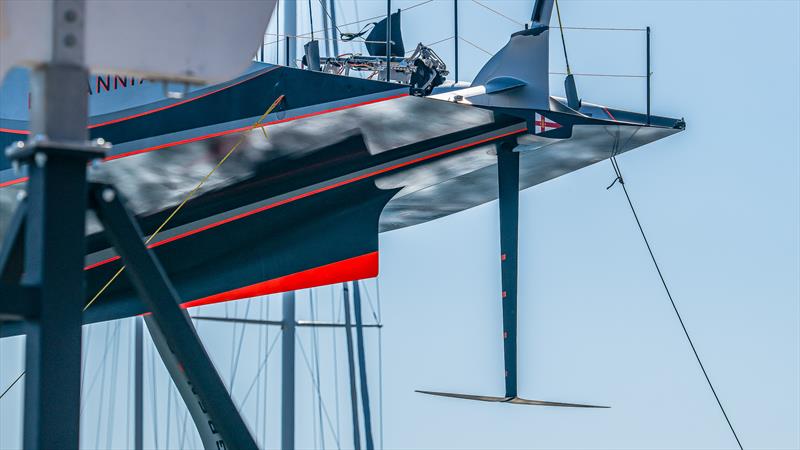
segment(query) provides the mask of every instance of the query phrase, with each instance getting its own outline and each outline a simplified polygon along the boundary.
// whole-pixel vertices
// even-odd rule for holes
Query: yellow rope
[[[216,171],[235,151],[239,147],[246,137],[246,133],[243,133],[235,144],[210,172],[190,191],[182,201],[149,237],[144,241],[145,245],[149,244],[184,206]],[[125,270],[126,266],[124,264],[93,297],[86,305],[83,310],[86,311],[108,288],[119,276]],[[280,104],[285,95],[280,95],[256,122],[252,125],[248,131],[252,131],[261,124],[264,119]],[[265,127],[261,126],[262,131],[266,140],[267,136]]]
[[[557,15],[560,31],[563,49],[565,58],[566,70],[567,75],[571,74],[570,66],[568,61],[566,45],[563,31],[564,29],[561,18],[559,5],[558,4],[558,0],[555,0],[555,3]]]

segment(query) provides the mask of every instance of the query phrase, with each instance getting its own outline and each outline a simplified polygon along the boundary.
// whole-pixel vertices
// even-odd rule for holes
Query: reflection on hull
[[[115,152],[90,170],[91,179],[113,182],[128,201],[146,233],[152,233],[175,206],[241,137],[243,143],[152,244],[183,299],[231,299],[224,293],[377,252],[377,233],[426,222],[497,198],[496,144],[512,141],[520,153],[520,190],[609,158],[616,145],[618,154],[680,131],[678,126],[645,126],[632,120],[628,122],[568,115],[560,118],[572,132],[567,140],[530,135],[523,119],[462,104],[406,95],[397,85],[315,72],[271,66],[219,87],[196,91],[196,96],[180,102],[151,105],[94,118],[93,136],[110,136]],[[120,265],[96,221],[89,219],[87,269],[89,292],[103,284]],[[88,322],[142,313],[127,282],[119,282],[85,315]],[[0,236],[25,184],[24,174],[7,169],[0,172]],[[267,117],[264,130],[249,127],[280,94],[286,97],[278,109]],[[5,141],[22,135],[3,133]],[[674,119],[659,118],[664,123],[678,124]],[[329,277],[307,282],[320,284]]]

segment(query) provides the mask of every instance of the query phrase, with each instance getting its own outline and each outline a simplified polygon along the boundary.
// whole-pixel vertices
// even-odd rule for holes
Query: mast
[[[651,68],[650,64],[651,56],[651,46],[650,35],[651,31],[650,26],[647,26],[646,31],[646,84],[647,120],[648,127],[651,123]]]
[[[366,369],[366,363],[364,343],[362,314],[360,288],[359,281],[353,281],[354,293],[354,316],[355,320],[360,379],[361,394],[367,450],[374,450],[374,443],[372,433],[371,417],[368,388]]]
[[[350,382],[351,403],[353,431],[354,446],[355,450],[360,450],[360,434],[358,420],[358,408],[357,393],[355,376],[355,367],[353,351],[353,341],[351,331],[352,325],[350,311],[349,291],[347,283],[343,283],[343,291],[345,318],[345,328],[347,347],[349,376]]]
[[[282,421],[281,448],[285,450],[291,450],[295,448],[294,412],[295,402],[295,334],[296,330],[295,297],[294,291],[283,292],[283,325],[282,348]]]
[[[134,417],[134,450],[143,450],[143,352],[143,319],[135,316],[134,321]]]
[[[328,14],[324,2],[321,2],[321,6],[323,10],[322,18],[323,22],[323,35],[325,47],[325,57],[330,57],[330,36],[333,35],[335,36],[335,30],[330,29],[328,21]]]
[[[386,76],[385,81],[389,82],[391,78],[390,72],[391,58],[391,35],[392,31],[391,20],[391,0],[387,0],[387,21],[386,44]]]
[[[217,322],[272,326],[281,326],[283,330],[282,343],[282,416],[282,425],[281,448],[292,450],[295,445],[295,399],[296,374],[295,365],[296,333],[298,327],[320,328],[342,328],[346,334],[347,354],[348,362],[354,448],[361,449],[361,441],[358,404],[358,385],[354,347],[351,329],[356,327],[358,339],[358,356],[360,360],[360,375],[367,441],[367,449],[374,449],[366,370],[363,328],[381,328],[381,323],[364,324],[362,320],[360,286],[356,285],[355,297],[356,307],[355,324],[351,315],[350,304],[350,289],[347,283],[343,283],[344,323],[317,321],[313,305],[311,311],[311,320],[296,320],[295,292],[287,292],[283,294],[283,306],[284,316],[281,321],[243,318],[204,316],[192,316],[193,320],[205,320]],[[316,376],[312,373],[312,381]],[[317,372],[316,380],[320,379]]]
[[[338,42],[339,37],[338,32],[337,21],[336,17],[335,0],[330,0],[330,6],[329,10],[331,18],[331,25],[332,29],[331,31],[333,39],[332,44],[334,53],[333,57],[338,57],[339,53]]]
[[[453,0],[454,8],[453,6],[454,22],[454,80],[456,84],[459,80],[459,42],[458,19],[458,0]]]
[[[284,1],[284,31],[287,41],[287,51],[286,60],[289,62],[286,64],[294,68],[296,59],[297,51],[297,4],[295,0]]]

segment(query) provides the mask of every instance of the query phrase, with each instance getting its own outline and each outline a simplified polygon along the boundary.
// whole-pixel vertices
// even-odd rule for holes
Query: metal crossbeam
[[[232,318],[208,316],[193,316],[190,318],[197,320],[214,321],[232,323],[275,326],[284,326],[285,322],[281,321],[250,319],[240,318]],[[299,320],[294,322],[296,327],[312,327],[335,328],[354,328],[358,327],[367,328],[381,328],[383,324],[363,324],[359,325],[353,324],[312,321]]]
[[[8,283],[18,283],[23,271],[23,255],[25,228],[25,222],[28,212],[27,201],[23,199],[18,205],[11,219],[8,229],[0,246],[0,281]]]
[[[198,401],[211,419],[209,426],[218,431],[224,442],[217,442],[218,447],[238,449],[256,449],[256,443],[240,415],[185,311],[179,307],[179,299],[160,264],[151,251],[145,246],[137,223],[125,208],[116,191],[111,186],[93,185],[91,190],[93,205],[111,242],[127,265],[130,279],[145,306],[151,311],[153,322],[162,334],[170,350],[184,370]]]

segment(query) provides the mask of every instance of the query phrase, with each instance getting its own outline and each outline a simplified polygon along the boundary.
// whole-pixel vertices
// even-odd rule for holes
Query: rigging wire
[[[380,444],[382,450],[384,449],[383,406],[383,369],[382,346],[382,326],[378,330],[378,344],[379,384],[379,422]],[[377,316],[378,322],[382,325],[381,302],[379,279],[376,276],[375,280],[377,303]]]
[[[155,352],[156,351],[154,346],[150,346],[150,352],[149,350],[150,358],[152,390],[151,388],[152,395],[152,402],[151,406],[153,412],[152,416],[153,422],[153,434],[154,448],[158,449],[158,425],[157,390],[157,379],[156,375]]]
[[[352,25],[357,25],[368,21],[372,21],[376,19],[382,19],[386,17],[386,14],[380,15],[358,20],[352,22],[339,25],[339,27],[346,27]],[[410,6],[399,10],[403,11],[408,11],[421,6],[433,2],[433,0],[426,0]],[[331,27],[325,28],[327,29],[313,30],[310,32],[297,35],[299,37],[311,35],[315,32],[319,33],[330,29]]]
[[[108,356],[109,346],[106,346],[104,350],[103,355],[101,359],[100,366],[95,370],[94,375],[90,384],[85,394],[81,394],[83,398],[88,398],[92,392],[97,381],[97,378],[100,373],[100,369],[105,366],[105,362]],[[80,413],[78,414],[82,415],[85,407],[85,402],[81,402]],[[106,334],[106,338],[104,342],[108,342],[108,334]]]
[[[324,402],[321,396],[320,388],[319,384],[319,380],[315,378],[312,368],[305,350],[301,338],[300,340],[299,335],[296,339],[302,355],[309,371],[309,374],[315,387],[317,391],[317,395],[322,406],[322,409],[326,419],[328,425],[332,433],[337,444],[337,447],[340,446],[340,442],[338,434],[336,434],[333,428],[333,425]]]
[[[263,381],[263,385],[264,391],[263,398],[258,399],[262,402],[262,408],[264,412],[264,423],[262,429],[262,447],[267,448],[266,440],[268,436],[266,432],[268,423],[268,388],[269,370],[264,374]],[[270,321],[270,314],[271,304],[269,301],[270,296],[266,296],[265,301],[266,316],[265,320]],[[270,327],[266,327],[264,340],[265,348],[266,350],[266,345],[269,340]],[[276,334],[280,337],[280,332]]]
[[[133,370],[131,361],[135,352],[134,333],[135,321],[140,319],[137,317],[132,317],[128,322],[130,325],[129,333],[128,358],[126,358],[126,371],[125,369],[127,383],[126,396],[126,404],[125,411],[127,412],[126,423],[126,430],[125,445],[128,446],[133,447],[130,437],[131,437],[131,418],[132,392],[135,388],[135,384],[131,379],[131,374]]]
[[[236,354],[236,336],[239,323],[235,322],[233,324],[231,337],[230,362],[229,367],[230,371],[228,381],[229,388],[232,393],[233,390],[233,384],[230,382],[234,375],[235,370],[235,366],[234,362]],[[233,317],[236,318],[238,317],[238,302],[233,302]],[[228,308],[229,302],[226,302],[226,317],[228,317]],[[242,327],[244,326],[242,323]]]
[[[325,5],[325,0],[319,0],[320,5],[325,15],[331,20],[331,24],[334,24],[336,22],[330,13]],[[340,28],[338,25],[334,25],[334,27],[326,27],[325,32],[326,32],[330,30],[332,31],[335,27],[335,31],[339,33],[340,37],[343,33],[342,33]]]
[[[100,398],[98,404],[98,415],[95,440],[95,448],[99,448],[99,441],[101,424],[102,424],[105,394],[106,368],[107,367],[105,357],[101,363],[102,372],[100,390]],[[111,324],[107,323],[105,328],[106,328],[105,338],[103,342],[106,343],[106,350],[108,350],[111,346],[107,344],[110,342]]]
[[[81,340],[86,344],[82,346],[82,352],[81,375],[81,381],[80,385],[81,391],[82,393],[86,374],[86,367],[88,362],[88,358],[91,354],[89,351],[91,342],[92,326],[88,326],[85,338]],[[23,370],[23,375],[25,373]]]
[[[197,442],[202,439],[201,438],[198,431],[197,431],[196,427],[192,427],[193,433],[191,435],[192,445],[188,448],[202,448],[201,442]],[[195,328],[197,333],[198,337],[202,337],[200,334],[200,327],[202,322],[195,319],[190,319]],[[188,415],[188,410],[187,413]],[[186,447],[181,447],[184,448]]]
[[[583,27],[559,26],[564,30],[575,30],[598,31],[614,31],[637,32],[646,32],[646,28],[635,28],[613,27]],[[526,24],[515,19],[497,10],[492,8],[485,4],[476,0],[470,0],[474,3],[520,26],[525,26]]]
[[[311,392],[310,397],[312,401],[312,417],[311,419],[313,435],[313,441],[315,449],[318,445],[317,440],[317,418],[318,416],[321,423],[322,418],[320,413],[319,417],[317,413],[318,396],[316,394],[316,387],[312,382],[309,386]],[[310,338],[311,342],[312,350],[313,352],[313,331],[312,329]],[[298,342],[300,340],[299,335],[297,338]],[[314,380],[314,376],[312,374],[312,381]],[[309,307],[311,303],[309,300]],[[316,378],[318,379],[318,375]],[[320,426],[322,425],[320,422]]]
[[[217,164],[193,189],[189,191],[180,204],[177,205],[170,214],[146,240],[144,241],[145,245],[149,244],[177,214],[199,190],[207,181],[228,159],[244,141],[248,133],[242,133],[237,141],[225,155]],[[276,99],[264,113],[247,131],[252,131],[260,126],[266,140],[267,137],[265,126],[262,122],[283,100],[285,96],[280,94]],[[94,303],[123,272],[127,266],[123,265],[94,296],[86,305],[83,309],[85,311]]]
[[[485,4],[476,0],[472,0],[472,2],[498,15],[516,24],[521,27],[526,25],[525,23],[521,22],[510,17],[497,10],[492,8]]]
[[[245,324],[241,324],[241,333],[239,337],[238,346],[236,350],[232,373],[230,381],[230,387],[232,393],[235,381],[238,370],[240,356],[242,350],[243,340],[245,333],[246,329]],[[244,316],[245,318],[249,317],[249,313],[251,305],[253,299],[249,298],[246,305],[245,310]],[[235,328],[234,330],[234,340],[235,338]]]
[[[647,75],[625,74],[613,74],[591,73],[572,73],[573,76],[601,77],[624,78],[647,78]],[[551,75],[569,75],[569,73],[563,72],[547,72]]]
[[[567,50],[565,40],[560,12],[559,3],[558,5],[558,0],[555,0],[555,4],[559,26],[562,44],[565,60],[566,67],[566,71],[567,75],[571,75],[571,71],[568,59]]]
[[[241,410],[245,406],[250,394],[258,379],[262,371],[266,366],[268,359],[278,340],[282,333],[276,333],[275,337],[268,348],[267,353],[257,371],[255,378],[246,392],[242,400],[239,404],[237,409]]]
[[[319,357],[319,346],[318,327],[311,327],[312,335],[313,339],[312,344],[312,351],[314,358],[314,367],[317,380],[320,380]],[[311,318],[312,322],[316,322],[318,314],[317,313],[317,308],[318,304],[315,300],[315,290],[312,288],[309,292],[309,303],[311,314]],[[318,409],[321,444],[322,449],[325,450],[325,437],[324,428],[322,423],[321,400],[317,404]]]
[[[170,442],[172,423],[171,424],[172,414],[173,393],[174,383],[167,382],[167,400],[166,417],[165,424],[166,422],[165,439],[165,449],[170,449]]]
[[[112,438],[114,435],[114,418],[116,406],[116,400],[119,359],[121,335],[121,323],[118,319],[116,322],[116,331],[114,341],[114,345],[115,349],[111,369],[109,392],[110,395],[106,442],[106,448],[112,448]]]
[[[426,47],[430,47],[453,39],[455,38],[455,36],[452,36],[445,38],[432,42],[428,44],[425,44]],[[417,49],[413,49],[406,52],[404,53],[407,55],[413,53]]]
[[[458,39],[459,39],[470,45],[483,52],[490,56],[493,56],[493,54],[487,50],[470,41],[465,38],[459,35]]]
[[[338,370],[337,339],[337,330],[333,326],[330,330],[332,336],[333,354],[334,387],[335,404],[336,414],[336,433],[340,435],[340,408],[339,389]],[[335,300],[336,298],[334,291],[334,285],[330,285],[331,299],[331,322],[335,323],[339,323],[336,314],[337,309],[335,307],[337,303]],[[337,446],[337,450],[341,450],[341,446]]]
[[[254,433],[256,436],[260,436],[260,431],[262,426],[261,415],[261,407],[262,403],[261,398],[261,380],[259,379],[256,384],[256,405],[255,426],[256,428]],[[258,360],[262,360],[264,339],[263,334],[264,328],[270,328],[268,327],[258,327],[257,350]],[[262,321],[264,320],[264,305],[265,301],[259,301],[258,319]],[[262,439],[261,446],[266,449],[266,443]]]
[[[9,392],[11,388],[13,388],[16,383],[25,375],[25,372],[22,372],[0,395],[0,399],[2,399],[4,395],[5,396],[7,392]]]
[[[371,313],[375,324],[380,324],[376,310],[373,304],[371,295],[369,293],[368,288],[367,290],[365,286],[364,292],[367,300],[367,303],[370,308]]]
[[[182,420],[180,440],[179,448],[186,448],[185,444],[185,440],[187,428],[188,416],[188,412],[187,408],[182,408]]]
[[[740,450],[744,449],[733,426],[710,379],[682,318],[656,259],[649,241],[646,235],[640,220],[627,189],[618,163],[615,157],[619,149],[618,138],[615,142],[615,147],[610,159],[616,176],[615,181],[605,189],[609,190],[618,181],[623,191],[630,209],[654,266],[677,318],[699,366],[715,399]]]
[[[563,30],[573,30],[596,31],[611,31],[634,32],[645,32],[648,30],[645,28],[637,28],[603,27],[589,27],[563,26]]]

